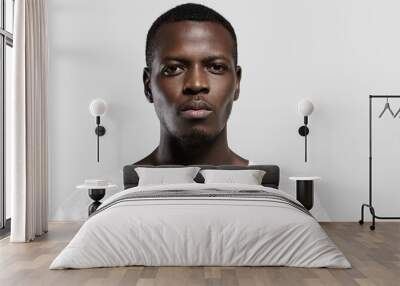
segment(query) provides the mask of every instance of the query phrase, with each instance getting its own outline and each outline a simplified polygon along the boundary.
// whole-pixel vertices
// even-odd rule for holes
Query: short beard
[[[211,143],[215,138],[218,134],[210,134],[200,130],[195,129],[189,134],[185,134],[187,135],[180,136],[177,138],[179,142],[184,149],[194,150],[194,148],[203,147],[206,145]]]

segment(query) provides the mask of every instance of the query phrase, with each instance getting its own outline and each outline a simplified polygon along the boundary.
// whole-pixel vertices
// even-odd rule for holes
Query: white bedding
[[[279,190],[261,186],[232,184],[206,184],[191,183],[185,184],[150,186],[141,186],[125,190],[110,197],[100,206],[98,213],[88,219],[71,241],[50,265],[50,269],[103,267],[135,265],[156,266],[189,266],[199,265],[238,266],[281,266],[351,268],[350,264],[313,217],[290,205],[278,201],[239,197],[189,197],[157,198],[121,201],[113,204],[118,199],[145,191],[190,190],[207,192],[206,188],[221,191],[260,190],[281,195],[296,202],[293,197]]]

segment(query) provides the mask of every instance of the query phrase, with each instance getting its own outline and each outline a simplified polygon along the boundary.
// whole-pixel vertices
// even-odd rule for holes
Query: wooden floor
[[[81,225],[76,223],[51,223],[49,233],[36,241],[26,244],[10,244],[7,238],[0,241],[0,286],[35,285],[66,285],[70,286],[81,285],[138,285],[142,286],[157,285],[177,286],[182,285],[290,285],[382,285],[386,286],[395,285],[400,285],[400,222],[378,222],[376,230],[371,232],[367,225],[360,226],[356,223],[325,223],[321,224],[352,264],[353,268],[348,270],[338,269],[315,269],[280,267],[128,267],[75,270],[48,270],[49,264],[63,248],[76,232]]]

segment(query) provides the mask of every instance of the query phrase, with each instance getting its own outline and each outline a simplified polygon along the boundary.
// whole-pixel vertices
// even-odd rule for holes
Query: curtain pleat
[[[14,122],[11,122],[11,127],[15,127],[19,130],[15,134],[15,140],[18,144],[11,161],[15,160],[11,178],[16,182],[11,183],[12,203],[11,233],[10,242],[26,242],[31,240],[47,231],[48,227],[47,219],[48,215],[48,172],[47,113],[47,89],[48,67],[47,24],[47,14],[46,0],[17,0],[15,4],[15,32],[14,53],[15,67],[13,75],[15,104],[14,110],[16,114],[13,116]]]

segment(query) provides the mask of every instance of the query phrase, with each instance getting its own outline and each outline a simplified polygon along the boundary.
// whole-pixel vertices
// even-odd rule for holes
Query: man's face
[[[173,136],[181,139],[190,138],[200,138],[209,139],[213,138],[221,132],[225,126],[231,111],[233,102],[239,95],[241,71],[240,67],[235,65],[233,54],[233,40],[229,32],[221,24],[210,22],[183,21],[161,25],[155,37],[154,59],[150,71],[146,68],[143,75],[146,96],[150,102],[154,102],[156,113],[163,127]]]

